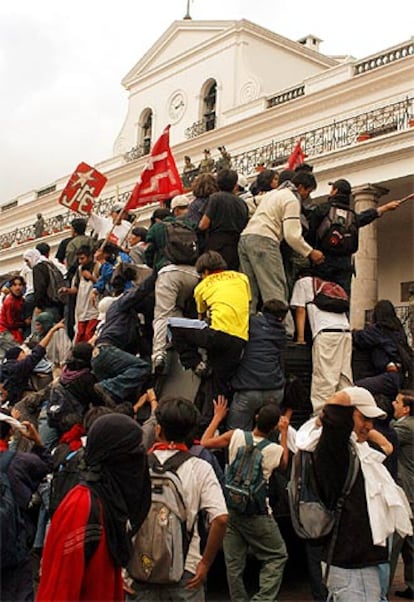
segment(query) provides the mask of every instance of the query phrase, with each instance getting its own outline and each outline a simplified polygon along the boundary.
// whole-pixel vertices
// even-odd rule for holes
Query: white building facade
[[[248,21],[183,21],[175,21],[121,81],[129,94],[127,115],[114,145],[114,156],[94,166],[109,178],[99,200],[99,210],[104,213],[115,200],[126,201],[144,166],[152,144],[169,122],[171,147],[180,172],[187,154],[197,166],[203,156],[203,150],[209,147],[214,158],[218,158],[218,147],[225,146],[232,156],[232,167],[253,181],[257,165],[283,164],[299,138],[318,181],[318,188],[313,195],[315,202],[327,197],[329,181],[344,177],[352,183],[356,212],[405,196],[414,191],[413,165],[414,119],[414,42],[410,40],[359,61],[350,57],[328,57],[319,52],[320,40],[311,34],[297,43]],[[414,201],[407,201],[398,209],[360,230],[360,248],[355,258],[356,274],[352,287],[352,321],[354,326],[362,327],[366,310],[371,309],[378,298],[388,298],[397,306],[408,306],[410,285],[414,280]],[[42,213],[47,222],[45,240],[54,249],[67,234],[67,225],[74,216],[57,203],[70,174],[40,190],[24,194],[0,206],[0,273],[21,269],[23,252],[33,246],[33,224],[37,213]],[[141,210],[140,219],[145,224],[153,210],[153,206]]]

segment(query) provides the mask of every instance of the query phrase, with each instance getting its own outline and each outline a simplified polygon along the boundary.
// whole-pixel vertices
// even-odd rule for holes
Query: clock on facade
[[[173,122],[177,122],[181,118],[184,113],[186,106],[186,102],[184,93],[180,91],[173,93],[170,99],[168,105],[168,110],[169,116]]]

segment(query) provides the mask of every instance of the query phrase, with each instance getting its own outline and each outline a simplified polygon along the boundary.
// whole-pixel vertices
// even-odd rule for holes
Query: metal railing
[[[308,157],[315,157],[321,154],[358,144],[359,140],[387,134],[393,131],[400,131],[414,126],[414,98],[407,98],[392,104],[342,120],[333,122],[319,128],[300,133],[280,141],[273,140],[266,145],[249,150],[231,157],[232,169],[247,176],[255,172],[258,165],[263,165],[267,167],[281,165],[285,163],[298,139],[302,139],[302,148]],[[0,250],[25,241],[34,239],[34,226],[28,226],[0,235]],[[73,213],[69,211],[62,215],[62,219],[57,223],[57,216],[46,220],[45,231],[49,234],[63,230],[73,217]],[[130,192],[121,193],[118,198],[114,195],[97,201],[95,205],[95,213],[104,214],[109,210],[111,205],[117,202],[125,202]]]
[[[196,137],[208,131],[215,129],[216,125],[216,116],[214,113],[198,121],[193,123],[190,127],[185,130],[185,136],[188,140]]]

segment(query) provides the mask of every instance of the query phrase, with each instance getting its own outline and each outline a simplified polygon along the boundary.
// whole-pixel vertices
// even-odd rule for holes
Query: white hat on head
[[[372,394],[366,388],[356,386],[346,387],[340,391],[346,393],[350,397],[351,405],[359,410],[366,418],[384,418],[387,416],[385,412],[378,407]]]
[[[180,207],[185,207],[189,206],[191,201],[190,200],[187,195],[177,195],[172,199],[170,207],[172,212],[175,208]]]

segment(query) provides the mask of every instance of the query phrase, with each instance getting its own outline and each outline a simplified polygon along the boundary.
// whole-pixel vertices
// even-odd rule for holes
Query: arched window
[[[141,117],[139,121],[139,137],[138,144],[142,146],[143,154],[145,155],[150,153],[152,137],[152,125],[153,113],[151,109],[147,108],[142,112]]]
[[[209,79],[204,86],[202,97],[203,101],[202,110],[202,116],[204,124],[205,131],[209,131],[215,129],[216,125],[216,110],[217,88],[217,84],[215,80]]]

